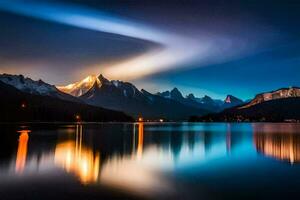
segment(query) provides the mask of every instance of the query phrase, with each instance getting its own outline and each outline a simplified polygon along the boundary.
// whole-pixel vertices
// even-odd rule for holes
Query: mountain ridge
[[[152,119],[157,119],[162,118],[176,120],[181,120],[188,119],[190,113],[197,113],[201,114],[208,113],[208,111],[201,109],[195,109],[191,107],[187,106],[175,101],[166,99],[156,95],[154,95],[149,92],[145,90],[139,90],[132,84],[128,82],[118,81],[114,80],[110,81],[101,74],[98,79],[100,80],[100,84],[94,84],[86,93],[79,97],[80,99],[88,104],[122,111],[131,115],[137,118],[141,116]]]
[[[70,89],[64,91],[79,97],[83,101],[91,105],[105,107],[111,109],[120,110],[136,117],[143,115],[143,116],[153,118],[170,118],[168,119],[181,118],[173,115],[182,115],[185,120],[187,116],[196,113],[203,114],[211,112],[217,112],[226,108],[237,105],[236,103],[227,103],[221,100],[215,100],[206,95],[202,98],[198,98],[191,94],[185,97],[183,95],[177,87],[176,87],[169,91],[153,94],[143,89],[139,90],[131,83],[118,80],[110,80],[106,78],[101,73],[98,77],[94,76],[90,76],[73,84],[70,84],[64,87]],[[160,105],[165,105],[167,111],[163,111]],[[150,106],[154,107],[156,103],[160,109],[154,108],[147,108]],[[181,110],[178,114],[171,110]],[[165,114],[168,112],[175,113],[173,114]],[[234,97],[234,99],[239,100],[238,98]],[[182,111],[186,108],[186,112]],[[80,89],[81,85],[84,88]],[[85,91],[83,92],[79,92],[77,91]]]
[[[124,113],[102,108],[98,107],[94,107],[83,103],[64,100],[54,97],[28,93],[29,92],[24,92],[8,84],[4,83],[0,81],[0,95],[6,98],[0,98],[0,107],[1,111],[0,120],[2,122],[64,122],[90,121],[94,121],[98,122],[107,121],[133,121],[133,119]]]
[[[80,102],[80,99],[73,97],[73,96],[63,92],[58,89],[53,85],[46,83],[40,79],[41,80],[35,81],[30,78],[20,75],[0,74],[0,82],[7,84],[19,90],[30,94],[34,94],[44,96],[48,96],[70,101],[76,102]]]
[[[90,75],[82,80],[71,84],[69,84],[65,86],[57,86],[58,89],[64,92],[74,96],[78,97],[82,95],[88,91],[93,85],[96,82],[100,82],[100,81],[97,76],[93,75]]]
[[[300,106],[300,87],[290,87],[288,88],[282,88],[269,92],[265,92],[258,94],[249,102],[242,105],[231,108],[226,109],[221,112],[200,117],[194,116],[190,118],[190,121],[255,121],[279,122],[290,121],[300,121],[300,112],[299,114]]]
[[[0,82],[3,88],[7,87],[14,88],[16,94],[22,93],[25,96],[32,95],[39,99],[48,98],[52,101],[62,100],[71,103],[77,103],[94,106],[95,109],[104,107],[114,112],[114,110],[119,110],[135,117],[135,118],[142,117],[149,119],[185,120],[191,116],[200,116],[192,118],[196,121],[198,120],[207,121],[239,121],[258,120],[275,121],[286,120],[286,117],[293,117],[298,121],[298,114],[291,111],[292,115],[287,112],[287,108],[294,109],[298,109],[298,102],[300,105],[300,87],[294,87],[282,88],[268,92],[264,92],[256,95],[253,99],[245,102],[232,95],[227,95],[224,101],[213,99],[206,95],[201,98],[196,97],[191,93],[184,97],[178,88],[174,87],[171,91],[166,91],[153,94],[143,89],[139,90],[131,83],[118,80],[110,80],[106,78],[101,74],[98,77],[94,76],[89,76],[82,80],[74,84],[70,84],[69,88],[75,88],[76,90],[68,91],[76,95],[81,95],[78,97],[73,96],[59,90],[56,86],[48,84],[41,80],[35,81],[22,75],[18,75],[0,74]],[[3,97],[6,94],[2,92]],[[44,100],[46,104],[50,103]]]
[[[216,99],[212,99],[212,98],[206,95],[205,94],[202,98],[197,97],[192,93],[188,94],[185,98],[183,96],[179,90],[176,87],[169,91],[160,92],[156,93],[156,94],[165,98],[172,99],[181,103],[187,105],[198,108],[206,109],[210,111],[211,112],[218,112],[227,108],[232,107],[243,104],[244,102],[236,97],[229,95],[228,94],[224,101]]]
[[[293,97],[300,97],[300,87],[291,86],[293,87],[285,88],[279,88],[279,89],[267,92],[260,93],[255,96],[249,103],[242,107],[245,108],[267,101],[278,99]]]

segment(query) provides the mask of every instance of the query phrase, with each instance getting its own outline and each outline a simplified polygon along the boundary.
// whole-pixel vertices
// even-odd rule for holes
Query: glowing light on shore
[[[141,117],[139,117],[138,120],[139,122],[143,122],[143,118]]]

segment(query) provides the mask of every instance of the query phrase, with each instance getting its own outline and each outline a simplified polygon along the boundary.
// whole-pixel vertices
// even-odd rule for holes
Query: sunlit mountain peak
[[[82,80],[75,83],[70,84],[65,86],[57,86],[58,89],[66,93],[70,94],[74,96],[80,96],[88,91],[95,83],[100,84],[100,81],[98,77],[94,75],[90,75]]]

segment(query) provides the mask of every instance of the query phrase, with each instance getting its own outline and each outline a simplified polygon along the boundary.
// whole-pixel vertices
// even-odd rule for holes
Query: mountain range
[[[300,88],[295,87],[283,88],[277,90],[256,95],[254,99],[245,102],[231,95],[227,95],[224,101],[212,98],[206,95],[202,97],[196,97],[191,93],[184,97],[177,87],[169,91],[160,92],[153,94],[143,89],[139,91],[132,83],[115,80],[109,80],[102,75],[96,76],[89,76],[82,80],[65,86],[56,86],[48,84],[41,80],[35,81],[20,75],[1,74],[0,76],[1,90],[2,95],[8,98],[18,97],[18,102],[11,100],[16,104],[10,104],[19,108],[21,99],[26,99],[26,102],[35,102],[35,110],[30,114],[39,113],[32,119],[42,118],[46,120],[45,116],[41,117],[41,113],[53,113],[61,113],[61,110],[66,110],[69,116],[64,118],[73,119],[76,112],[90,114],[84,114],[86,119],[94,121],[91,116],[96,116],[95,112],[100,113],[106,113],[104,118],[114,121],[113,116],[119,116],[117,118],[129,119],[119,112],[120,111],[134,117],[136,119],[140,117],[151,120],[165,119],[166,120],[187,120],[191,115],[190,121],[279,121],[291,119],[300,119],[296,111],[300,102]],[[9,101],[2,100],[2,107],[9,113],[8,107],[13,110],[13,107],[9,106]],[[86,107],[86,113],[81,109]],[[17,114],[17,109],[13,113]],[[5,95],[6,91],[9,94]],[[55,117],[50,119],[54,120]]]
[[[63,122],[86,121],[129,121],[133,121],[133,118],[121,112],[114,111],[107,109],[91,106],[84,103],[76,102],[62,99],[54,94],[53,87],[49,92],[55,96],[47,95],[49,94],[44,89],[42,95],[31,91],[26,88],[25,92],[13,86],[0,81],[0,102],[0,107],[1,111],[0,120],[2,122]]]
[[[191,93],[185,97],[184,98],[182,94],[176,87],[170,91],[161,92],[155,93],[158,95],[162,97],[176,101],[189,106],[204,109],[209,111],[210,112],[217,112],[222,110],[226,108],[233,107],[245,103],[241,100],[231,95],[227,95],[226,99],[224,101],[216,99],[212,99],[212,98],[206,95],[204,97],[200,98],[196,97]]]
[[[282,121],[289,122],[300,121],[300,87],[291,87],[289,88],[283,88],[273,91],[263,93],[256,95],[254,99],[249,102],[242,105],[227,109],[223,110],[222,112],[210,114],[203,116],[198,117],[194,116],[190,118],[190,121],[253,121],[284,122]]]
[[[56,98],[69,101],[78,102],[82,102],[77,98],[73,96],[63,92],[59,90],[53,85],[48,84],[41,80],[35,81],[29,78],[26,78],[22,75],[17,75],[4,74],[0,75],[0,80],[1,82],[9,85],[23,92],[32,94],[36,95],[47,96]]]
[[[244,103],[240,100],[230,95],[233,99],[231,102],[226,102],[219,100],[214,100],[207,96],[200,98],[196,98],[192,93],[186,97],[183,97],[182,93],[176,88],[160,93],[153,94],[143,89],[139,91],[132,83],[115,80],[109,80],[102,75],[97,76],[90,76],[78,82],[64,86],[57,87],[62,91],[66,92],[77,97],[81,100],[88,104],[122,111],[137,118],[138,117],[143,117],[149,119],[158,119],[185,120],[192,115],[203,115],[208,113],[220,111],[225,108],[234,106]]]
[[[143,89],[139,91],[132,83],[115,80],[109,81],[103,75],[95,76],[89,76],[82,80],[65,86],[56,86],[48,84],[41,80],[35,81],[20,75],[1,74],[0,77],[0,81],[21,91],[29,94],[55,98],[62,100],[91,105],[94,106],[123,112],[136,118],[141,117],[152,120],[158,119],[179,120],[186,120],[192,115],[199,115],[201,116],[213,112],[217,112],[225,108],[237,105],[243,103],[242,101],[230,95],[227,98],[231,97],[231,101],[214,100],[208,96],[204,96],[203,98],[198,98],[191,94],[184,97],[180,91],[176,88],[161,93],[153,94]]]
[[[201,108],[195,108],[170,99],[167,99],[157,95],[154,95],[142,89],[141,91],[137,89],[134,85],[128,82],[116,81],[110,81],[101,75],[100,75],[91,88],[84,94],[79,97],[80,99],[88,104],[122,111],[137,118],[142,117],[149,119],[157,119],[164,118],[162,119],[182,120],[187,119],[193,112],[193,114],[197,113],[201,115],[209,113],[209,111]]]

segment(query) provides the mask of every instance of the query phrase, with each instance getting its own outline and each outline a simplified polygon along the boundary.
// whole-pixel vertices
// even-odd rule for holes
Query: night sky
[[[252,0],[230,1],[180,1],[176,0],[164,1],[145,0],[133,1],[92,0],[64,1],[26,1],[0,0],[0,73],[24,74],[34,79],[42,79],[49,83],[57,85],[65,85],[82,79],[91,74],[103,74],[110,79],[118,79],[132,82],[139,88],[145,88],[151,92],[155,92],[178,87],[185,94],[192,92],[197,96],[209,95],[215,98],[224,98],[228,93],[244,99],[252,98],[256,93],[291,86],[300,86],[300,1],[256,1]]]

